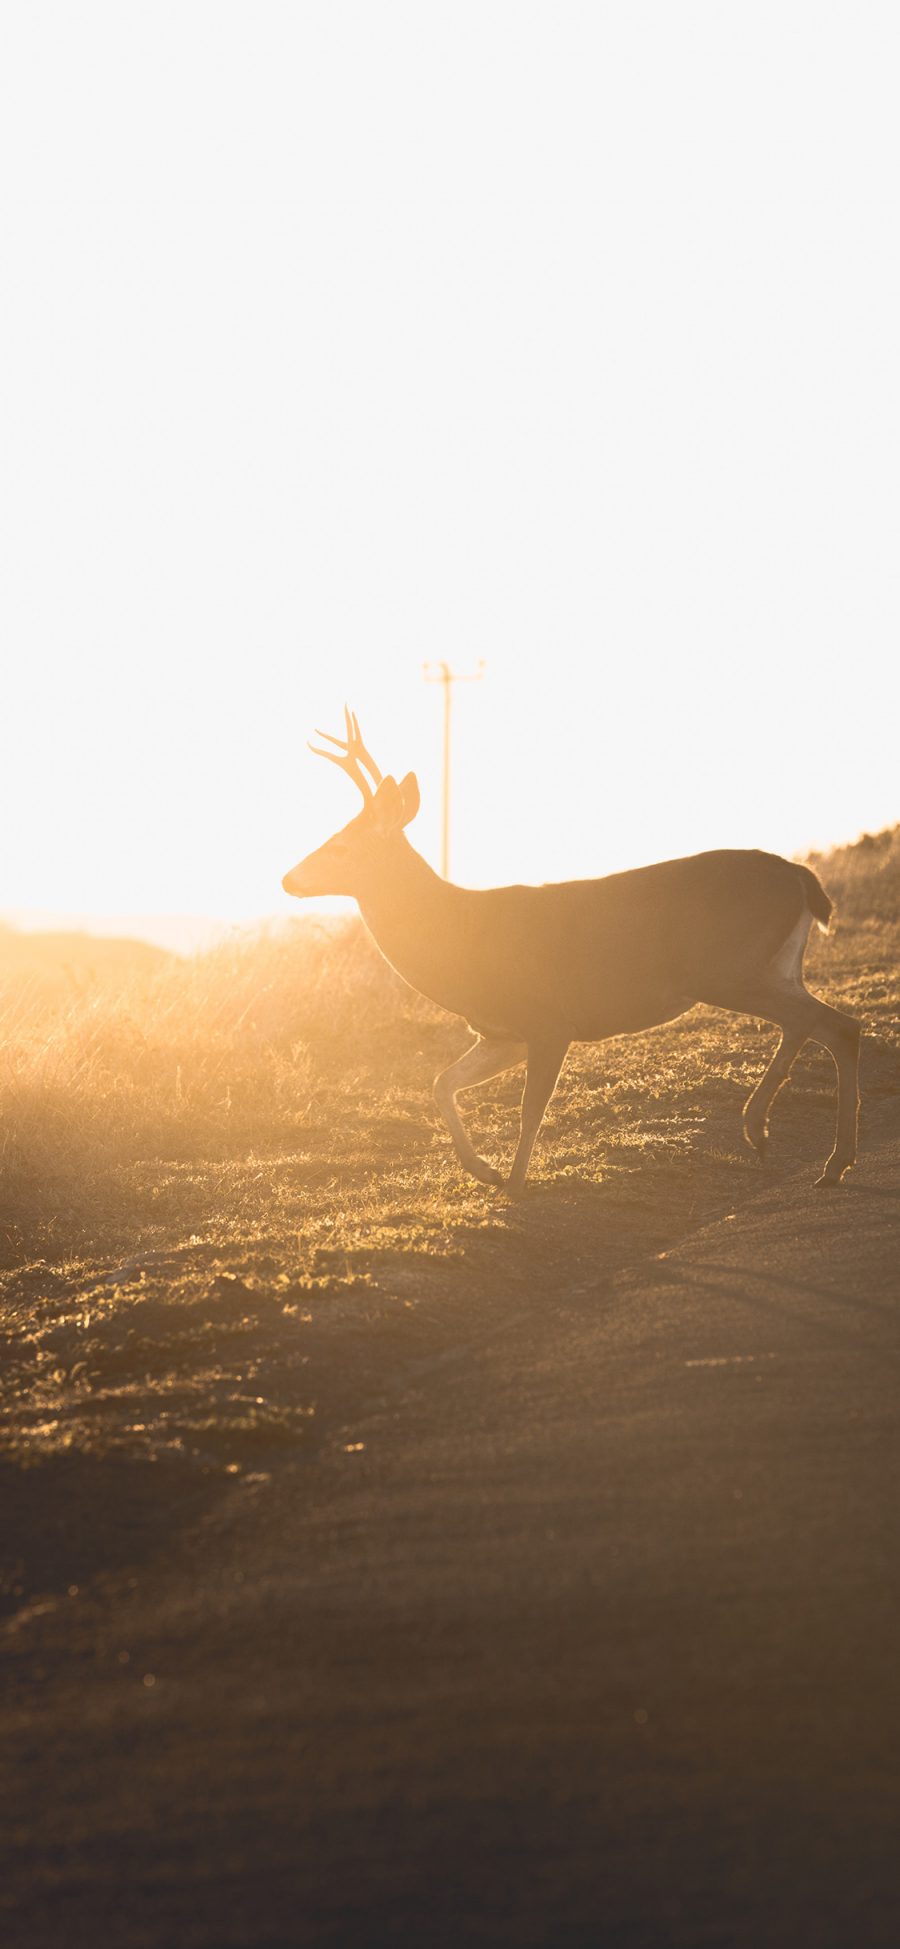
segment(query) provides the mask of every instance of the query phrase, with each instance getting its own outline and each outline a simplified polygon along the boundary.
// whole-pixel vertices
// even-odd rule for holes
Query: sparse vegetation
[[[3,1262],[3,1446],[9,1471],[34,1463],[69,1469],[108,1458],[167,1461],[184,1482],[269,1467],[285,1445],[311,1441],[419,1358],[438,1352],[485,1308],[515,1307],[517,1294],[542,1282],[552,1304],[608,1266],[654,1251],[752,1196],[781,1169],[825,1153],[833,1116],[833,1066],[823,1051],[807,1049],[774,1115],[772,1168],[764,1175],[741,1143],[739,1111],[776,1035],[768,1026],[706,1010],[644,1035],[572,1050],[540,1138],[529,1196],[517,1207],[462,1175],[429,1099],[432,1074],[464,1046],[466,1029],[413,994],[384,964],[358,922],[326,927],[301,923],[277,937],[235,942],[189,961],[140,955],[75,980],[25,965],[17,947],[0,959],[4,1043],[0,1063],[0,1244]],[[864,1118],[900,1086],[900,828],[815,862],[840,909],[831,940],[810,939],[811,986],[865,1020]],[[511,1157],[520,1080],[513,1075],[468,1098],[467,1117],[486,1156]],[[40,1536],[30,1499],[27,1534],[4,1569],[8,1591],[20,1592]],[[57,1476],[54,1507],[68,1507]]]

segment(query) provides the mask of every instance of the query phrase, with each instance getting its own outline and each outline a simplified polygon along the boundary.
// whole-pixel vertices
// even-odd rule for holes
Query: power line
[[[443,762],[441,872],[445,880],[449,878],[449,833],[451,705],[452,687],[454,683],[478,681],[482,678],[485,667],[484,659],[480,659],[477,669],[474,673],[460,673],[452,670],[447,662],[442,660],[435,665],[426,662],[423,666],[425,682],[440,683],[443,688]]]

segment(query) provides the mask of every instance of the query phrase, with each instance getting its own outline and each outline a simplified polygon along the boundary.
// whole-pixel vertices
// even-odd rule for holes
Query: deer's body
[[[714,851],[586,881],[472,891],[442,881],[408,843],[402,829],[419,807],[416,781],[381,780],[348,713],[343,765],[365,792],[364,813],[285,877],[285,890],[300,895],[327,892],[355,893],[365,921],[386,958],[414,988],[470,1023],[479,1040],[435,1083],[435,1097],[464,1166],[484,1182],[502,1183],[501,1175],[475,1154],[456,1110],[456,1094],[526,1060],[528,1065],[520,1140],[508,1188],[521,1189],[540,1122],[570,1043],[637,1031],[673,1019],[700,1001],[769,1019],[783,1028],[782,1044],[745,1109],[745,1134],[761,1157],[766,1147],[768,1109],[802,1043],[810,1036],[829,1047],[838,1069],[839,1105],[836,1144],[820,1183],[835,1184],[855,1157],[859,1028],[854,1020],[811,996],[802,983],[802,955],[812,920],[827,924],[832,905],[811,869],[759,851]],[[374,796],[357,762],[365,764],[379,787]]]
[[[363,917],[386,958],[413,987],[450,1011],[463,1016],[480,1035],[498,1033],[526,1040],[549,1030],[565,1034],[568,1041],[603,1039],[673,1019],[700,1001],[717,1001],[737,976],[765,965],[778,951],[807,906],[809,871],[774,855],[750,851],[709,852],[591,880],[471,890],[442,882],[403,838],[386,885],[370,889],[359,901]]]

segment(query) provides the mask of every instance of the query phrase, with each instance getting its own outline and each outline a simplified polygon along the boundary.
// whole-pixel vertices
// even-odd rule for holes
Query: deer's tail
[[[809,910],[823,932],[827,932],[833,912],[833,903],[824,889],[815,873],[806,865],[798,865],[797,869],[802,878],[805,897]]]

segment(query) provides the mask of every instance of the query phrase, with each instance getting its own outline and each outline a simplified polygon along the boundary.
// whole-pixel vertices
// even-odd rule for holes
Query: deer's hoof
[[[839,1185],[845,1173],[851,1166],[851,1162],[841,1163],[829,1160],[821,1176],[815,1183],[814,1189],[831,1189]]]
[[[491,1186],[502,1186],[504,1182],[502,1173],[498,1170],[484,1162],[480,1161],[477,1167],[471,1167],[471,1174],[481,1183]]]

